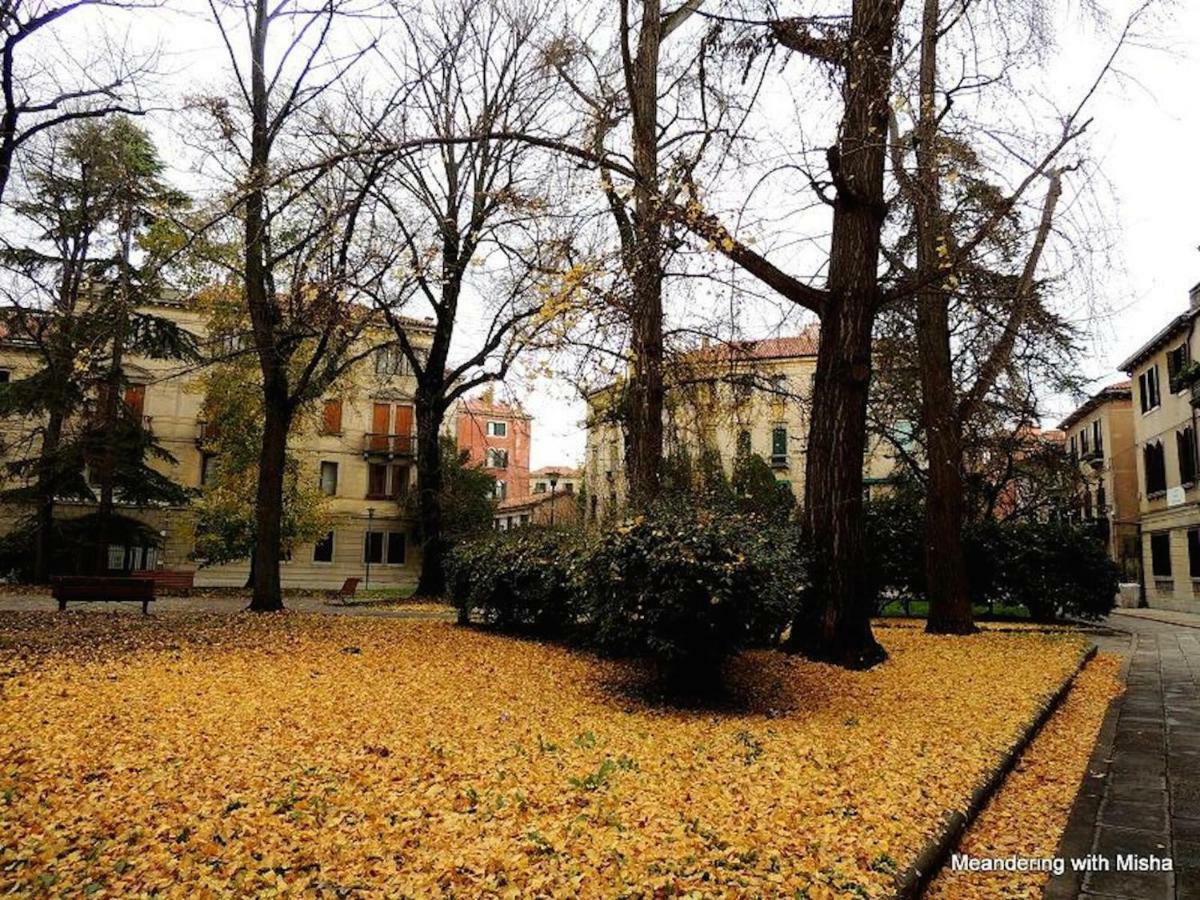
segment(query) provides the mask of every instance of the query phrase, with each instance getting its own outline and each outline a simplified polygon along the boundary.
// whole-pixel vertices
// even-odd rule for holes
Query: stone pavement
[[[452,608],[437,609],[427,605],[415,606],[411,609],[398,608],[388,609],[354,604],[346,605],[330,601],[322,595],[284,595],[284,605],[290,611],[308,613],[406,619],[454,620],[456,614]],[[149,606],[151,614],[172,613],[234,613],[244,610],[248,602],[248,595],[237,593],[212,594],[201,592],[192,597],[166,596],[159,598]],[[35,594],[0,594],[0,612],[15,611],[57,611],[57,603],[47,593]],[[106,602],[68,604],[67,613],[116,612],[141,613],[140,603]]]
[[[1119,610],[1108,619],[1108,626],[1129,634],[1100,638],[1101,649],[1127,653],[1127,691],[1110,709],[1059,848],[1060,855],[1075,858],[1097,853],[1111,863],[1110,871],[1070,872],[1049,881],[1044,897],[1055,900],[1079,897],[1136,900],[1200,900],[1200,616],[1156,610]],[[1174,871],[1118,871],[1119,855],[1171,857]]]

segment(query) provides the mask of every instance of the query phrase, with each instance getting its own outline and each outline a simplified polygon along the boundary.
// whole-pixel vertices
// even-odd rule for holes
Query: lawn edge
[[[933,836],[923,847],[912,864],[898,876],[896,895],[901,900],[920,897],[930,882],[936,877],[967,830],[998,791],[1023,754],[1064,700],[1078,676],[1097,653],[1097,645],[1093,642],[1087,649],[1081,652],[1074,668],[1041,706],[983,781],[972,791],[965,810],[954,810],[942,819]]]

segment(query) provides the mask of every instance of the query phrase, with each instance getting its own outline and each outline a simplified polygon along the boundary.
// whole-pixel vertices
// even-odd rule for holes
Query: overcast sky
[[[1172,18],[1155,28],[1147,46],[1129,48],[1119,65],[1122,77],[1110,80],[1090,104],[1089,156],[1099,162],[1107,184],[1092,194],[1102,199],[1094,218],[1106,228],[1115,249],[1089,289],[1095,296],[1066,298],[1089,336],[1087,355],[1079,361],[1081,370],[1099,386],[1120,376],[1114,367],[1186,305],[1188,288],[1200,279],[1200,115],[1200,1],[1184,0],[1174,5]],[[176,104],[183,95],[218,87],[229,63],[199,0],[187,0],[172,14],[144,14],[129,36],[134,43],[161,42]],[[583,405],[568,386],[543,378],[512,385],[508,390],[534,415],[532,466],[579,464],[584,454]],[[1046,92],[1077,97],[1112,46],[1112,32],[1098,31],[1078,15],[1079,0],[1071,0],[1062,21],[1056,51],[1046,73]],[[166,157],[177,164],[178,118],[164,113],[150,116],[150,123]],[[1052,424],[1071,410],[1072,398],[1057,398],[1047,410],[1046,424]],[[79,20],[69,38],[86,40],[98,32],[97,23]],[[1141,0],[1109,0],[1116,23],[1123,19],[1122,2],[1128,9]],[[801,322],[796,317],[783,328],[793,331]],[[186,181],[186,167],[176,173]]]

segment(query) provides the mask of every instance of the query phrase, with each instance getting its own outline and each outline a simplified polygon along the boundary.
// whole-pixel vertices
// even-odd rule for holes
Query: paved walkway
[[[1127,690],[1109,712],[1058,852],[1068,858],[1098,854],[1111,864],[1109,871],[1069,872],[1048,882],[1045,897],[1057,900],[1079,897],[1136,900],[1200,900],[1200,616],[1156,610],[1122,610],[1110,617],[1108,625],[1130,634],[1101,638],[1101,649],[1127,653]],[[1119,871],[1119,856],[1171,857],[1174,871]]]
[[[401,606],[389,609],[357,604],[344,605],[333,603],[319,595],[284,596],[284,604],[287,609],[296,612],[374,617],[442,620],[455,618],[454,609],[421,604],[407,610]],[[173,613],[234,613],[244,610],[248,602],[248,594],[207,594],[202,592],[193,597],[166,596],[156,599],[150,606],[150,614]],[[57,611],[57,603],[47,594],[0,594],[0,611]],[[67,612],[127,612],[141,614],[141,603],[105,602],[69,604]]]

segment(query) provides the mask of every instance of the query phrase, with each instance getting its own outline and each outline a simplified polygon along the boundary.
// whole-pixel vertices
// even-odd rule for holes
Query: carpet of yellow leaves
[[[891,661],[871,672],[854,673],[769,652],[744,654],[730,671],[737,702],[724,709],[673,710],[642,699],[637,666],[433,622],[312,616],[138,617],[90,613],[0,615],[0,893],[112,896],[164,893],[194,897],[241,895],[533,896],[776,895],[882,897],[946,811],[958,805],[1077,662],[1083,643],[1077,636],[985,633],[968,638],[936,638],[903,628],[881,631]]]
[[[1110,701],[1121,692],[1120,659],[1113,654],[1098,655],[1082,672],[1062,704],[1022,756],[1016,768],[961,841],[958,851],[981,857],[1008,857],[1047,858],[1054,855]],[[951,872],[947,866],[925,894],[927,900],[957,900],[1040,897],[1048,875],[1041,873]]]

